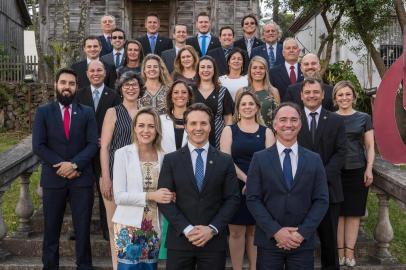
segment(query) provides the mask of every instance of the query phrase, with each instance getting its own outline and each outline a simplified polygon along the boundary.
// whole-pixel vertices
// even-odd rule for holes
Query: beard
[[[71,105],[74,99],[76,93],[68,95],[63,95],[60,91],[56,90],[56,98],[58,102],[65,106]]]

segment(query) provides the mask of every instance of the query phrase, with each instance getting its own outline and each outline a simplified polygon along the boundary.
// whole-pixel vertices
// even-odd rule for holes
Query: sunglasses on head
[[[112,39],[120,39],[121,40],[125,38],[122,36],[112,36]]]

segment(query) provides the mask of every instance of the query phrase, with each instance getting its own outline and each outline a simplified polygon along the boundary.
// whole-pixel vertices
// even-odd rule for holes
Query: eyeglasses
[[[254,25],[257,23],[253,22],[244,22],[244,25]]]
[[[122,36],[112,36],[112,39],[118,39],[122,40],[125,38]]]
[[[123,84],[122,88],[123,87],[125,89],[131,89],[129,88],[135,89],[139,88],[139,84],[133,83],[131,84]]]

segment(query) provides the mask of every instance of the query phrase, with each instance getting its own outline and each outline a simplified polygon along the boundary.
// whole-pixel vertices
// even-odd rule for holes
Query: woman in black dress
[[[194,103],[203,103],[209,107],[212,111],[214,116],[212,120],[209,141],[212,146],[219,148],[220,146],[220,141],[221,133],[225,125],[232,125],[233,101],[228,89],[219,84],[215,60],[209,56],[204,56],[199,60],[197,68],[197,86],[193,88]]]
[[[337,245],[339,250],[339,257],[340,265],[355,266],[354,249],[358,234],[360,219],[365,213],[368,192],[368,188],[373,181],[372,169],[375,156],[374,145],[374,136],[371,118],[368,114],[354,110],[353,106],[356,100],[356,93],[352,84],[348,81],[340,81],[335,86],[333,90],[333,98],[334,102],[338,107],[337,113],[344,118],[347,140],[347,147],[345,167],[342,171],[342,179],[344,198],[344,202],[341,203],[338,227]]]
[[[128,71],[132,71],[139,74],[141,70],[141,65],[143,58],[143,51],[142,46],[140,42],[136,40],[129,40],[126,44],[124,52],[124,56],[123,65],[118,68],[117,69],[117,79],[119,79],[123,73],[124,73]]]
[[[246,250],[249,263],[249,269],[255,270],[256,264],[256,248],[254,244],[255,222],[246,205],[245,192],[245,186],[247,179],[247,174],[252,157],[254,153],[272,145],[275,141],[274,135],[270,129],[264,126],[260,112],[260,102],[254,93],[250,92],[244,92],[237,96],[234,117],[234,124],[230,126],[226,126],[222,132],[220,148],[222,152],[230,154],[233,159],[240,185],[242,196],[241,204],[238,211],[229,225],[230,236],[229,239],[229,245],[232,264],[234,270],[242,270],[243,264],[244,253]]]

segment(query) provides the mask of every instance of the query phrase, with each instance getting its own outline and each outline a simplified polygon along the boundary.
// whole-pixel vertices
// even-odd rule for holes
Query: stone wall
[[[32,127],[32,123],[34,119],[35,111],[38,106],[54,99],[54,91],[53,86],[36,83],[8,83],[0,82],[0,130],[18,130],[23,129],[30,130]]]

